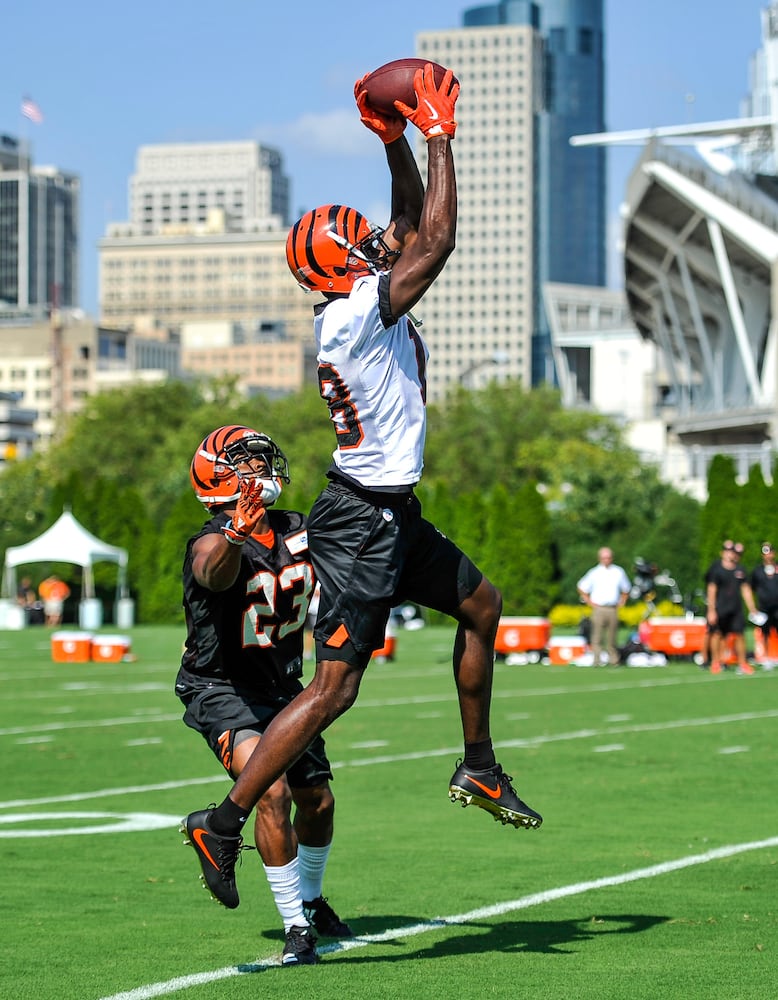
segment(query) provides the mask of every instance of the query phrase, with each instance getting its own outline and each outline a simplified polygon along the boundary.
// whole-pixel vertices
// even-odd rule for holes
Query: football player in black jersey
[[[191,480],[197,497],[212,516],[187,544],[183,572],[187,638],[175,690],[186,707],[184,722],[201,734],[229,774],[236,779],[271,719],[301,691],[303,628],[315,580],[308,552],[306,521],[300,512],[272,509],[289,475],[287,460],[276,444],[265,435],[242,425],[228,425],[211,432],[200,444],[191,463]],[[302,755],[256,804],[255,839],[286,935],[282,964],[312,964],[318,961],[314,928],[324,936],[345,937],[353,933],[322,897],[322,881],[333,834],[334,799],[329,784],[332,775],[323,739],[318,736]],[[211,809],[189,815],[180,828],[196,851],[203,870],[203,880],[213,897],[230,909],[238,906],[239,898],[234,878],[234,861],[243,846],[241,837],[219,840],[210,824]],[[231,854],[230,877],[224,878],[224,852]]]

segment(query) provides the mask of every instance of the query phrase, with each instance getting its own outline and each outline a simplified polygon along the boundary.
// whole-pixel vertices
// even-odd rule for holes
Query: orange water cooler
[[[527,616],[506,616],[499,619],[495,642],[495,651],[498,655],[505,656],[514,653],[536,652],[542,655],[547,648],[551,632],[551,623],[547,618]]]

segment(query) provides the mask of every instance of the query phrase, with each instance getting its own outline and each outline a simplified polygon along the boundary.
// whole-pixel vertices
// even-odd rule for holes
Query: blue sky
[[[391,59],[414,54],[416,32],[461,26],[463,11],[478,4],[447,0],[393,0],[388,4],[291,2],[171,0],[135,0],[129,5],[79,0],[6,3],[3,13],[3,57],[0,63],[0,131],[29,139],[36,164],[53,164],[82,176],[81,298],[84,309],[97,315],[97,243],[108,222],[127,219],[127,189],[138,147],[144,143],[252,139],[280,148],[292,183],[292,211],[325,202],[344,201],[383,221],[389,185],[380,144],[360,125],[351,93],[355,78]],[[748,58],[761,45],[760,0],[664,0],[605,0],[607,98],[606,119],[609,129],[637,128],[735,117],[748,87]],[[627,175],[639,152],[630,148],[611,155],[609,201],[614,219]],[[22,95],[32,96],[45,116],[38,126],[19,115]]]

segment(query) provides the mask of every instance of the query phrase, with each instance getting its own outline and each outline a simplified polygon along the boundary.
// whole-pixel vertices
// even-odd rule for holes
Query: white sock
[[[331,847],[331,843],[323,847],[314,847],[298,844],[298,856],[300,887],[302,899],[309,902],[321,896],[324,875],[328,857]]]
[[[298,859],[295,858],[284,866],[263,866],[277,908],[283,922],[285,931],[288,931],[291,926],[310,926],[303,913]]]

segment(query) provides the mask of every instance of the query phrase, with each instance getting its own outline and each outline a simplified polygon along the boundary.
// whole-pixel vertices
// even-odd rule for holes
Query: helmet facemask
[[[368,223],[370,227],[369,232],[353,245],[342,235],[331,229],[326,233],[331,239],[347,251],[346,268],[334,268],[335,272],[341,275],[351,272],[364,272],[365,264],[372,273],[380,273],[389,271],[400,254],[400,249],[390,249],[384,239],[385,229],[381,227]]]
[[[240,482],[250,481],[262,487],[262,503],[267,508],[276,502],[282,491],[282,481],[288,484],[290,479],[287,459],[278,446],[266,435],[258,434],[253,437],[245,437],[231,443],[224,449],[222,461],[237,477]],[[238,466],[260,460],[265,468],[258,471],[241,470]]]

